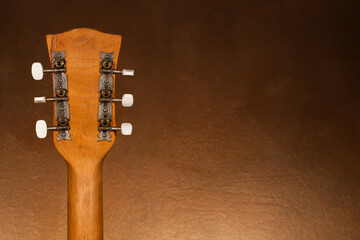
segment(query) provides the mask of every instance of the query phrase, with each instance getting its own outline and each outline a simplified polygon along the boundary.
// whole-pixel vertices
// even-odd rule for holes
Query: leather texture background
[[[52,105],[34,105],[33,96],[51,95],[52,84],[48,75],[41,83],[32,80],[30,70],[32,62],[39,61],[49,67],[45,37],[46,33],[58,33],[79,27],[90,27],[104,32],[121,34],[123,39],[118,65],[125,68],[135,68],[136,77],[117,80],[116,94],[134,93],[135,107],[128,109],[116,107],[117,121],[133,122],[134,128],[133,137],[118,137],[104,164],[104,235],[107,240],[142,240],[146,239],[207,240],[360,239],[360,164],[360,147],[359,18],[359,1],[92,1],[2,1],[0,8],[0,102],[1,106],[0,171],[0,239],[53,240],[66,240],[66,165],[55,149],[50,138],[42,140],[36,138],[34,128],[37,119],[52,120]]]

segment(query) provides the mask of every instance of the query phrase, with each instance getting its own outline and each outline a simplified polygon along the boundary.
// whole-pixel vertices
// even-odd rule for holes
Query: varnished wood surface
[[[46,36],[49,54],[52,62],[52,55],[51,50],[56,51],[66,50],[66,65],[68,81],[68,91],[70,114],[70,119],[69,123],[70,127],[71,141],[57,141],[57,131],[53,132],[53,141],[59,153],[63,156],[67,163],[68,173],[68,240],[103,240],[102,192],[102,161],[107,153],[113,145],[116,137],[114,132],[112,132],[111,142],[105,141],[98,142],[98,111],[99,101],[100,51],[107,52],[114,52],[115,69],[120,49],[121,41],[121,35],[108,34],[86,28],[80,28],[59,34],[50,34]],[[113,126],[116,126],[115,113],[115,104],[112,102],[113,108]],[[55,113],[53,123],[56,124]]]
[[[98,31],[86,28],[81,28],[58,34],[50,34],[46,36],[50,59],[52,60],[50,50],[59,51],[66,50],[66,65],[68,80],[68,92],[70,112],[70,127],[71,141],[57,141],[56,130],[53,133],[54,144],[61,155],[75,168],[79,168],[85,164],[83,158],[90,157],[86,162],[93,160],[98,161],[102,160],[115,141],[116,135],[112,132],[111,142],[103,141],[97,143],[98,127],[99,86],[100,66],[100,51],[107,52],[114,52],[115,69],[120,49],[121,41],[121,35],[116,35],[103,33]],[[116,126],[115,111],[115,105],[113,102],[113,126]],[[56,124],[55,117],[52,122]]]
[[[99,240],[103,239],[103,223],[102,178],[102,161],[96,166],[92,166],[88,168],[75,169],[68,163],[68,219],[67,227],[68,225],[67,237],[70,240],[80,240],[84,239],[95,240]]]

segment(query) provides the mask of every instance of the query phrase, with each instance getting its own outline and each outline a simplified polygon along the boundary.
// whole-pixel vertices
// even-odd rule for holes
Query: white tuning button
[[[34,97],[34,103],[40,103],[53,102],[57,100],[55,99],[63,100],[67,100],[67,97],[61,98],[47,98],[43,96],[44,97]]]
[[[124,135],[131,135],[132,133],[132,124],[130,123],[122,123],[121,126],[121,133]]]
[[[132,94],[124,94],[122,97],[121,102],[122,100],[122,106],[125,107],[131,107],[133,105],[134,99]]]
[[[47,125],[45,121],[43,120],[38,120],[36,123],[36,134],[38,138],[42,138],[41,139],[46,137],[47,135]]]
[[[122,75],[127,76],[134,76],[134,70],[126,69],[124,69],[121,71]]]
[[[34,103],[46,103],[46,98],[44,97],[34,97]]]
[[[32,71],[32,76],[34,79],[35,80],[42,80],[43,78],[43,73],[44,73],[42,64],[40,62],[36,62],[32,64],[31,73]]]

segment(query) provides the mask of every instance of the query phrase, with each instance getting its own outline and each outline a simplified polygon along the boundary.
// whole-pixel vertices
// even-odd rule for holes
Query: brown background
[[[345,1],[119,1],[87,1],[70,3],[65,1],[2,1],[0,8],[1,133],[0,196],[0,239],[66,239],[66,165],[54,148],[51,139],[40,140],[35,137],[34,126],[36,119],[51,121],[52,105],[33,105],[33,96],[51,95],[52,81],[34,82],[31,77],[30,68],[32,61],[40,61],[49,67],[45,37],[46,33],[57,33],[84,26],[110,33],[123,34],[123,42],[118,65],[136,69],[136,78],[124,79],[117,85],[116,94],[134,93],[135,105],[130,109],[116,108],[117,120],[133,122],[135,135],[128,137],[119,137],[104,164],[104,207],[105,239],[217,239],[221,240],[246,239],[360,239],[360,165],[359,136],[360,132],[359,33],[359,5]]]

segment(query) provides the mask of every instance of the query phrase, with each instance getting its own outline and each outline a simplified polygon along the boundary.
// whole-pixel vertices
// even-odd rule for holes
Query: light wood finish
[[[66,50],[66,64],[68,80],[68,92],[70,112],[70,127],[71,141],[57,141],[57,132],[53,132],[53,140],[56,148],[66,161],[68,166],[68,240],[103,239],[102,200],[102,165],[104,157],[113,145],[116,137],[115,133],[111,133],[112,142],[102,141],[98,143],[98,124],[99,87],[100,51],[107,52],[114,52],[115,69],[121,43],[121,35],[108,34],[85,28],[79,28],[64,33],[47,35],[46,37],[50,59],[52,60],[51,54],[51,50],[58,51]],[[113,126],[115,126],[115,105],[113,102]],[[54,126],[56,123],[55,116],[53,120]]]

